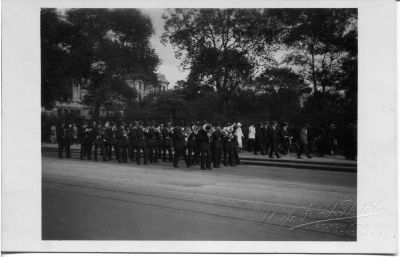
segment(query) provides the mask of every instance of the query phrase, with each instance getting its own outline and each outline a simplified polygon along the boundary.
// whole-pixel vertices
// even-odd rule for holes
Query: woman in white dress
[[[237,124],[237,128],[235,133],[237,140],[238,145],[238,149],[242,149],[243,145],[243,140],[244,136],[242,131],[241,128],[241,123],[238,122]]]

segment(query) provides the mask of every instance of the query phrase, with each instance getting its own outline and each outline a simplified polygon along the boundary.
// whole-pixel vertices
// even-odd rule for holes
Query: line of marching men
[[[104,125],[93,123],[89,125],[85,123],[78,132],[79,141],[81,145],[80,159],[94,159],[96,162],[100,157],[103,161],[116,160],[120,163],[135,162],[139,165],[142,163],[142,158],[144,164],[153,163],[157,163],[161,158],[163,162],[173,162],[173,166],[178,167],[179,160],[183,159],[187,167],[200,164],[202,170],[216,168],[220,168],[222,164],[225,166],[235,166],[240,164],[237,145],[237,140],[235,134],[236,124],[224,126],[213,126],[208,123],[201,126],[185,126],[177,125],[173,126],[172,123],[162,124],[157,125],[153,123],[145,127],[141,122],[135,122],[129,125],[106,122]],[[59,157],[62,158],[63,151],[65,150],[67,158],[70,158],[70,146],[72,141],[71,134],[71,127],[63,125],[58,137],[59,147]]]

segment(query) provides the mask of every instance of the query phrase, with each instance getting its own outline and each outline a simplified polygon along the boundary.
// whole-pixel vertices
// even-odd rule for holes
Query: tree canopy
[[[157,83],[156,69],[160,61],[150,43],[150,37],[154,32],[150,18],[144,15],[138,9],[67,9],[62,13],[54,9],[42,9],[41,15],[42,35],[42,83],[42,105],[51,106],[54,99],[66,100],[70,94],[73,84],[80,84],[88,89],[88,94],[84,102],[95,108],[95,117],[97,117],[101,106],[105,107],[114,101],[125,102],[135,96],[128,88],[125,82],[128,76],[133,77],[139,77],[147,82]]]

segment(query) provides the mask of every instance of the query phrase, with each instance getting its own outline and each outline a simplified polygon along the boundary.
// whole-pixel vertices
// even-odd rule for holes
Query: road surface
[[[356,196],[357,174],[341,172],[243,165],[236,167],[201,171],[198,166],[187,168],[182,163],[180,168],[174,170],[169,162],[155,165],[118,164],[114,162],[99,162],[61,159],[50,157],[42,157],[43,176],[42,209],[42,236],[44,240],[233,240],[280,240],[324,240],[343,241],[356,240]]]

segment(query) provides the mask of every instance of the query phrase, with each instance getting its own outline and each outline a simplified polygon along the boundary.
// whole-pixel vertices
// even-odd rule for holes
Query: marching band
[[[194,166],[200,164],[202,170],[216,168],[220,168],[222,163],[225,166],[235,166],[241,163],[238,155],[237,142],[235,132],[237,128],[237,124],[229,125],[222,127],[206,123],[202,125],[184,126],[178,124],[174,126],[169,122],[165,125],[152,123],[146,126],[141,122],[135,122],[128,125],[123,123],[119,124],[106,122],[103,127],[94,122],[90,125],[84,123],[82,127],[78,132],[79,141],[81,146],[80,153],[80,160],[86,159],[91,160],[93,154],[93,158],[96,162],[99,156],[104,161],[116,160],[120,163],[135,162],[139,165],[151,163],[156,163],[160,160],[173,163],[173,167],[177,168],[178,164],[181,159],[185,160],[186,167]],[[68,158],[70,158],[70,141],[65,138],[69,135],[67,126],[64,127],[60,134],[64,136],[58,138],[59,144],[59,157],[62,158],[63,149],[65,149]]]

